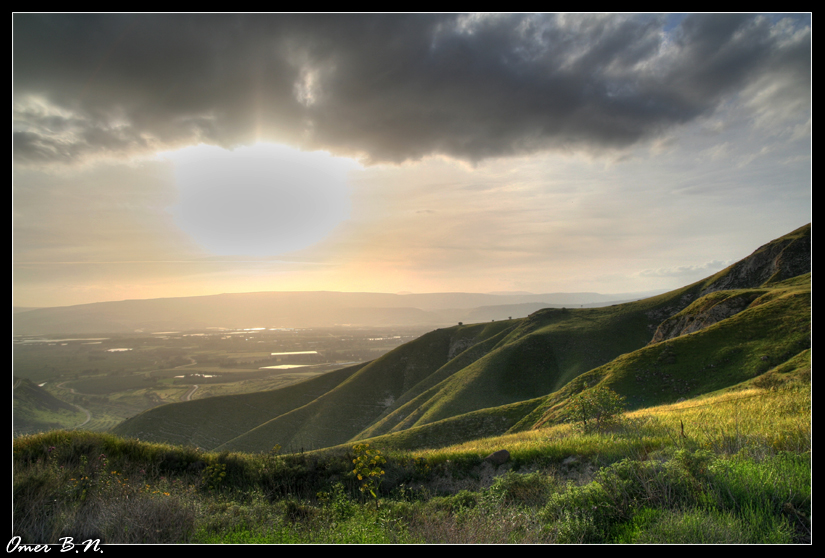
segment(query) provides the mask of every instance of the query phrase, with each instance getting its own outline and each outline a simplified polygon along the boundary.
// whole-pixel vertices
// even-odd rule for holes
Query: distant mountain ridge
[[[541,309],[524,318],[455,326],[432,331],[375,360],[280,390],[172,404],[149,410],[118,425],[113,433],[149,440],[198,445],[211,450],[266,451],[276,443],[289,450],[324,448],[369,439],[401,447],[431,447],[537,427],[562,420],[569,397],[602,384],[626,397],[632,408],[668,403],[751,382],[781,382],[790,377],[810,375],[811,318],[810,305],[810,224],[757,249],[752,255],[710,277],[677,290],[633,302],[598,308]]]
[[[13,313],[14,335],[77,334],[202,329],[212,327],[240,328],[247,327],[329,327],[337,325],[361,325],[370,326],[393,325],[416,325],[441,326],[462,321],[476,321],[522,317],[540,307],[610,304],[629,299],[632,295],[602,295],[594,293],[562,293],[531,295],[500,295],[469,293],[393,294],[317,291],[313,292],[279,292],[237,293],[190,297],[104,302],[71,306],[34,309]]]

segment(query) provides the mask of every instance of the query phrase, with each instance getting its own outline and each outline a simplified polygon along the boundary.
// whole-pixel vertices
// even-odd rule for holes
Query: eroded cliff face
[[[698,331],[734,315],[744,310],[759,296],[760,292],[748,292],[740,294],[733,292],[730,296],[720,297],[714,297],[718,300],[707,300],[701,299],[683,311],[663,321],[657,329],[650,343],[656,343]]]
[[[722,291],[730,291],[757,288],[811,272],[811,224],[806,226],[759,248],[752,254],[719,274],[718,278],[712,280],[695,296],[687,292],[680,300],[678,307],[669,308],[673,313],[659,324],[650,343],[656,343],[700,330],[732,316],[744,310],[759,296],[758,292],[734,292],[719,296],[707,296]]]
[[[757,288],[769,282],[773,283],[811,272],[811,227],[809,225],[789,235],[776,240],[759,248],[750,256],[733,265],[724,275],[704,288],[700,294],[702,296],[715,291],[737,289]]]

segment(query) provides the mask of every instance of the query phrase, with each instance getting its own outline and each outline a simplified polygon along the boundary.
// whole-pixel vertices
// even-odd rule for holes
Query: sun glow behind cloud
[[[346,173],[359,167],[352,159],[334,157],[324,152],[305,152],[281,145],[260,143],[249,147],[240,147],[231,151],[212,146],[200,145],[160,155],[174,161],[179,200],[170,210],[178,226],[204,248],[215,255],[273,256],[303,249],[325,239],[339,223],[350,216],[350,203]]]

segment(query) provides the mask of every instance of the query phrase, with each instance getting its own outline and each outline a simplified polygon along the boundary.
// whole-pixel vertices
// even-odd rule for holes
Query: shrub
[[[218,463],[207,466],[203,471],[201,479],[203,487],[209,490],[217,490],[223,483],[226,477],[226,465],[222,463]]]
[[[617,424],[619,415],[625,410],[625,398],[621,396],[606,386],[596,386],[596,387],[582,392],[572,397],[566,411],[567,418],[578,425],[584,433],[601,432],[604,428]]]
[[[370,448],[369,444],[358,444],[352,447],[356,455],[352,461],[355,466],[352,473],[361,484],[360,489],[362,493],[370,493],[377,501],[377,495],[376,491],[380,485],[383,475],[386,473],[382,467],[386,460],[379,450]]]
[[[524,505],[534,507],[543,506],[556,485],[548,475],[538,472],[526,474],[521,474],[510,471],[495,480],[487,491],[493,499],[507,505]]]

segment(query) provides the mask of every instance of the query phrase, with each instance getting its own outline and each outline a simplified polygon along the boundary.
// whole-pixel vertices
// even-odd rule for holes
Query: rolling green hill
[[[24,434],[50,430],[58,428],[70,428],[82,424],[87,417],[83,411],[71,404],[59,399],[28,379],[13,378],[13,414],[14,420],[13,429],[16,434]]]
[[[804,370],[810,344],[810,272],[811,228],[810,224],[757,249],[751,256],[702,281],[652,298],[603,308],[538,310],[526,318],[438,329],[400,347],[372,362],[331,373],[281,390],[179,403],[153,409],[117,425],[113,433],[147,440],[196,445],[211,450],[265,451],[278,444],[287,449],[315,449],[376,437],[402,447],[431,447],[558,422],[570,396],[604,383],[626,397],[632,408],[668,403],[755,380],[776,381]]]

